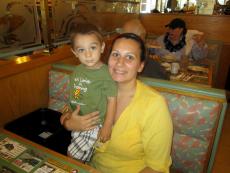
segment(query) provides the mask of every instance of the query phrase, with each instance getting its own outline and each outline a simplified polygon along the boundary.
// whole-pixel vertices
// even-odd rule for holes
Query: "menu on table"
[[[89,173],[88,171],[72,163],[68,162],[64,160],[41,150],[35,147],[28,144],[22,142],[16,139],[9,137],[8,136],[4,134],[0,134],[0,173]]]

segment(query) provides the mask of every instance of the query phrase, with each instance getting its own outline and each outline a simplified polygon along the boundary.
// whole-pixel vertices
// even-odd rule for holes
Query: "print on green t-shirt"
[[[107,98],[110,97],[115,97],[117,93],[117,88],[116,84],[112,79],[108,71],[108,69],[106,65],[101,65],[103,66],[98,69],[89,69],[84,66],[82,64],[77,66],[71,77],[70,88],[70,103],[72,110],[75,110],[77,105],[80,105],[80,115],[84,115],[95,111],[99,111],[101,120],[101,122],[103,122],[106,111],[107,105]]]

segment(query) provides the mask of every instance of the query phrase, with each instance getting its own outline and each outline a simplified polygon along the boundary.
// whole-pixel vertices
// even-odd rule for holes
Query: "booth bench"
[[[171,167],[171,172],[194,173],[202,173],[206,172],[211,173],[219,140],[226,111],[227,104],[224,91],[219,89],[207,88],[202,86],[196,85],[178,83],[170,81],[146,78],[140,78],[141,81],[159,91],[166,99],[172,117],[174,128],[174,132],[172,150],[172,157],[173,163]],[[52,68],[49,72],[49,108],[55,110],[60,110],[67,101],[68,103],[69,91],[69,85],[70,75],[75,66],[70,65],[60,64],[54,64]]]

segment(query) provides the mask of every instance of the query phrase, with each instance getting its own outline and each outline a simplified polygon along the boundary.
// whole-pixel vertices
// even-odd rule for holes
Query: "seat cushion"
[[[52,98],[58,100],[64,101],[64,102],[68,100],[69,98],[69,90],[70,74],[63,72],[54,70],[50,70],[49,73],[49,98]]]
[[[212,140],[216,130],[216,123],[217,123],[221,108],[221,104],[215,101],[208,100],[195,97],[188,96],[174,93],[162,92],[160,93],[166,98],[172,118],[174,127],[174,133],[172,151],[172,159],[173,161],[172,168],[180,172],[187,173],[201,173],[206,167],[210,152],[209,150],[213,140]]]

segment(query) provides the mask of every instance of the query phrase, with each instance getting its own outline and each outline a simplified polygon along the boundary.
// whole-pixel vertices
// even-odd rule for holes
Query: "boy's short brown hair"
[[[96,36],[100,42],[101,43],[103,42],[103,38],[101,33],[98,28],[94,25],[90,23],[79,23],[74,25],[73,25],[70,31],[70,36],[71,46],[74,47],[74,40],[77,34],[84,34],[82,35],[92,34],[96,35]]]

